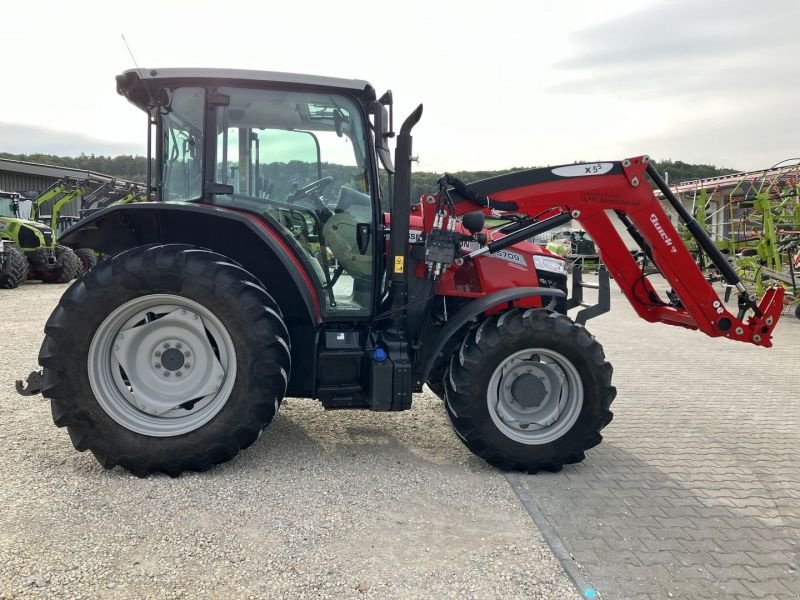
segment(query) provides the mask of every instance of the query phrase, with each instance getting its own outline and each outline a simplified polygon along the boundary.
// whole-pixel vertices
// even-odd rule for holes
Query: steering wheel
[[[294,202],[304,197],[308,198],[315,206],[315,212],[322,223],[326,222],[329,217],[333,214],[322,202],[322,193],[333,180],[333,176],[326,176],[292,192],[288,198],[289,202]]]
[[[323,206],[320,197],[322,193],[333,180],[333,176],[327,176],[312,182],[305,186],[296,190],[290,195],[289,200],[292,201],[297,200],[303,196],[306,196],[320,206]]]

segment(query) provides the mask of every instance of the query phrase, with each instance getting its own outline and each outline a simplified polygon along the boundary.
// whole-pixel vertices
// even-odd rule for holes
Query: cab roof
[[[129,69],[116,77],[118,92],[142,110],[147,110],[148,105],[153,104],[152,97],[157,97],[157,90],[173,85],[244,85],[249,87],[285,89],[289,87],[344,92],[368,102],[375,101],[375,90],[368,81],[360,80],[268,71],[210,68],[179,68],[151,69]]]

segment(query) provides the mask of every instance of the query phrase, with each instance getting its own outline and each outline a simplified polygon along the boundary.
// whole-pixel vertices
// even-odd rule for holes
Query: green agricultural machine
[[[774,193],[771,186],[758,191],[752,201],[752,208],[743,220],[741,226],[744,231],[754,231],[746,246],[737,253],[736,266],[741,278],[749,283],[757,292],[777,283],[786,289],[785,302],[791,305],[796,318],[800,318],[800,276],[797,272],[797,268],[800,264],[800,205],[797,182],[792,190],[791,185],[784,189],[778,188]]]
[[[88,190],[88,185],[78,183],[68,178],[63,178],[55,183],[32,201],[31,218],[49,226],[53,234],[56,252],[62,252],[68,248],[56,244],[57,236],[77,221],[78,217],[65,217],[60,214],[63,209],[78,198],[84,196]],[[79,271],[65,281],[68,281],[87,271],[97,264],[97,258],[94,252],[85,248],[79,248],[72,251],[77,259]],[[49,204],[50,214],[42,214],[42,209]],[[74,270],[75,261],[68,257],[70,264],[70,271]]]
[[[19,195],[0,191],[0,288],[11,289],[18,287],[25,279],[28,271],[25,254],[14,244],[14,239],[10,231],[17,231],[21,228],[19,216]]]
[[[26,279],[37,279],[47,283],[66,283],[78,277],[82,271],[82,263],[74,251],[64,246],[58,245],[53,228],[37,221],[38,209],[42,204],[37,197],[33,202],[32,219],[21,218],[19,208],[20,195],[15,193],[0,192],[0,238],[3,242],[3,257],[0,262],[0,287],[8,289],[17,287]],[[54,206],[54,221],[57,222],[58,212],[63,205]]]
[[[745,284],[758,294],[775,285],[779,285],[785,289],[784,301],[789,311],[800,319],[800,242],[800,165],[794,164],[751,174],[742,174],[734,187],[724,195],[719,186],[709,192],[710,188],[698,186],[694,192],[692,212],[696,220],[707,234],[712,222],[720,218],[726,219],[724,233],[717,232],[715,244],[728,258]],[[706,270],[709,280],[722,280],[720,272],[705,261],[703,255],[692,240],[690,232],[684,227],[681,231],[685,244],[696,255],[699,268]],[[711,201],[720,192],[715,202],[718,208]]]
[[[83,197],[83,205],[80,211],[81,218],[87,217],[95,212],[111,206],[117,206],[148,201],[146,186],[140,183],[126,181],[110,180]]]

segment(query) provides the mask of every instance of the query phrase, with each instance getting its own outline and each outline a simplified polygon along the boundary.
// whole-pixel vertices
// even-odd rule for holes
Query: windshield
[[[9,217],[13,218],[17,216],[15,203],[13,199],[9,197],[0,197],[0,217]]]
[[[343,186],[362,192],[368,192],[368,176],[365,147],[365,137],[358,111],[353,102],[344,97],[331,94],[231,88],[222,87],[216,91],[230,98],[229,105],[218,109],[217,122],[217,165],[216,182],[233,186],[235,193],[264,199],[286,200],[298,190],[322,178],[333,178],[326,186],[324,196],[331,205],[337,202]]]

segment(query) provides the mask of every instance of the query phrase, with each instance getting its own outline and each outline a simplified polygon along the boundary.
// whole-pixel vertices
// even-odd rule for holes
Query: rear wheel
[[[289,336],[276,304],[255,277],[220,254],[181,245],[162,245],[135,248],[98,265],[67,290],[45,327],[46,336],[38,359],[44,368],[43,394],[51,400],[54,423],[67,428],[75,448],[81,451],[90,450],[105,468],[121,465],[138,476],[161,471],[175,477],[185,470],[202,471],[230,459],[254,441],[275,415],[286,389],[290,368]]]
[[[17,287],[25,281],[28,269],[27,259],[22,251],[15,247],[9,244],[5,244],[6,263],[0,274],[0,288],[8,289],[12,289]]]
[[[81,262],[72,249],[61,245],[55,247],[55,255],[56,265],[54,268],[39,272],[39,278],[45,283],[67,283],[80,276],[81,272]]]
[[[611,384],[612,367],[605,360],[602,348],[584,328],[564,316],[546,311],[513,309],[499,316],[489,318],[466,336],[459,350],[453,354],[443,380],[447,410],[457,434],[471,451],[499,468],[534,473],[541,470],[558,472],[564,464],[580,462],[585,456],[584,452],[602,441],[600,431],[613,419],[609,407],[617,392]]]
[[[91,250],[84,248],[79,248],[73,251],[81,263],[81,272],[82,274],[87,272],[97,264],[98,260],[96,255]]]

